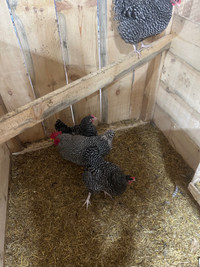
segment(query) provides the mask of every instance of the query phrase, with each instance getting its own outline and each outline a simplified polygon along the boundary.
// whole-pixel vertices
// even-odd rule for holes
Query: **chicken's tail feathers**
[[[70,127],[68,127],[65,123],[58,119],[55,124],[55,127],[56,131],[62,131],[64,133],[70,133]]]

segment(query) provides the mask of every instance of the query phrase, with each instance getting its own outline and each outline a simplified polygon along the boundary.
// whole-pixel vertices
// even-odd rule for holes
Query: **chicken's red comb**
[[[179,6],[181,4],[181,0],[171,0],[172,5],[175,6],[175,5]]]
[[[129,178],[133,180],[129,180],[128,183],[129,184],[131,184],[134,180],[135,182],[135,177],[131,177]]]
[[[53,132],[50,136],[50,138],[54,140],[58,135],[62,134],[62,132],[60,131],[56,132]]]
[[[92,117],[92,121],[97,120],[97,116],[96,118],[95,116],[91,114],[90,116]]]

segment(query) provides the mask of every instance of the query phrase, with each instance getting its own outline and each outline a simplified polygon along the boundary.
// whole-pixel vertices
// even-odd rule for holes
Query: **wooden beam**
[[[200,181],[200,162],[195,172],[195,174],[192,180],[193,185],[194,184]]]
[[[155,56],[169,48],[171,41],[174,37],[174,35],[170,34],[152,43],[152,47],[148,50],[143,51],[140,58],[133,52],[112,64],[71,83],[31,102],[7,114],[0,118],[0,144],[6,141],[47,118],[71,105],[78,101],[102,88],[116,80],[122,77],[129,72],[143,65],[154,58]]]
[[[6,144],[2,144],[1,146],[0,144],[0,171],[1,169],[0,178],[0,267],[3,267],[4,265],[4,248],[5,239],[6,219],[7,204],[8,184],[9,178],[10,158],[10,154]]]
[[[189,191],[190,191],[194,198],[198,203],[200,206],[200,192],[196,186],[194,185],[198,182],[200,182],[200,162],[195,172],[194,176],[192,180],[189,184],[188,187]]]
[[[192,182],[190,184],[189,182],[188,188],[190,192],[194,198],[198,203],[200,206],[200,192]]]

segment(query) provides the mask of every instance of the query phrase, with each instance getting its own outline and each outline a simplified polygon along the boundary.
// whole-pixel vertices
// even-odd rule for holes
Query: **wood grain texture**
[[[132,89],[133,81],[133,73],[131,73],[107,87],[103,89],[103,121],[109,123],[114,122],[119,120],[128,119],[130,118],[130,101]],[[106,39],[102,41],[107,45],[107,59],[108,65],[126,55],[133,50],[132,45],[125,43],[121,38],[117,30],[116,20],[114,20],[114,16],[112,0],[107,0],[106,12],[107,20],[107,27],[105,37]]]
[[[195,174],[192,180],[193,185],[194,184],[199,181],[200,181],[200,164],[199,164],[195,172]]]
[[[135,119],[137,120],[140,118],[142,109],[143,99],[146,82],[147,72],[149,64],[150,63],[146,63],[146,64],[139,68],[134,71],[133,83],[130,100],[130,117]]]
[[[189,190],[192,195],[199,205],[200,205],[200,192],[193,183],[190,183],[188,187]]]
[[[137,56],[134,52],[112,64],[84,77],[42,97],[16,110],[0,118],[0,143],[4,142],[20,133],[26,129],[31,127],[56,113],[64,109],[70,105],[90,95],[98,90],[110,84],[135,69],[143,65],[154,58],[158,54],[169,48],[170,43],[174,36],[172,35],[168,35],[153,43],[151,49],[143,51],[139,60]]]
[[[196,144],[200,147],[200,138],[199,140],[200,132],[200,113],[199,113],[191,107],[177,94],[166,84],[165,84],[161,81],[159,90],[157,96],[157,102],[169,116],[173,118],[173,119],[179,126],[181,128],[193,139]]]
[[[193,22],[200,23],[200,14],[199,12],[200,8],[200,4],[199,0],[185,0],[183,1],[182,1],[180,6],[179,7],[175,7],[175,14],[177,14],[190,20]]]
[[[1,1],[0,16],[0,52],[1,50],[0,59],[0,79],[1,97],[5,106],[6,110],[4,112],[13,110],[35,99],[35,97],[28,78],[26,69],[24,65],[24,61],[22,52],[20,48],[18,40],[13,27],[6,0]],[[20,140],[24,142],[37,140],[44,137],[43,129],[41,125],[36,125],[31,131],[29,130],[24,133],[20,136]]]
[[[200,80],[200,72],[197,71],[189,65],[184,61],[178,57],[169,52],[166,57],[163,67],[162,71],[161,80],[162,81],[169,86],[171,91],[176,94],[180,96],[187,104],[195,110],[200,113],[200,92],[199,88]]]
[[[154,113],[153,118],[153,120],[157,126],[164,134],[174,149],[181,155],[191,168],[196,169],[200,161],[200,150],[198,146],[188,135],[184,130],[182,127],[181,127],[176,123],[175,122],[172,117],[171,117],[164,111],[162,107],[157,104],[156,104]]]
[[[73,0],[75,1],[69,0],[66,1],[62,0],[60,1],[56,1],[56,5],[58,13],[59,26],[61,30],[61,36],[63,43],[64,53],[67,70],[70,83],[90,73],[96,71],[99,67],[98,50],[98,46],[97,39],[98,41],[97,30],[97,2],[93,0]],[[73,106],[75,118],[76,123],[79,123],[82,118],[87,115],[91,113],[98,117],[100,113],[99,106],[99,93],[95,92],[94,94],[84,99],[77,103]]]
[[[177,36],[173,41],[171,46],[170,51],[181,58],[192,67],[198,71],[200,71],[200,61],[198,56],[196,56],[200,54],[200,24],[189,21],[186,19],[182,17],[175,15],[174,14],[174,18],[172,28],[173,32],[176,32]]]
[[[6,145],[2,144],[1,146],[0,144],[0,171],[1,169],[0,178],[0,215],[1,213],[0,220],[0,267],[4,267],[4,248],[5,240],[6,220],[7,205],[8,191],[9,174],[10,166],[10,154],[8,149]]]
[[[163,65],[164,59],[166,54],[164,51],[163,53],[157,56],[154,60],[150,62],[148,66],[148,70],[146,75],[145,86],[142,105],[140,118],[144,121],[149,121],[152,119],[154,107],[155,105],[157,92],[158,90],[161,72]]]
[[[11,153],[20,151],[24,148],[23,147],[18,137],[16,137],[11,139],[6,143],[9,149],[9,150]],[[1,94],[0,97],[0,117],[7,113],[6,107],[5,106],[1,97]]]
[[[66,84],[66,79],[63,61],[61,48],[54,2],[53,0],[43,0],[39,1],[29,0],[31,1],[23,0],[19,0],[17,1],[10,1],[12,13],[21,45],[23,50],[28,71],[31,79],[35,94],[37,98],[49,93]],[[57,118],[60,117],[58,113],[44,122],[46,133],[48,133],[54,130],[54,124]],[[64,112],[64,116],[71,122],[71,113],[69,109]]]

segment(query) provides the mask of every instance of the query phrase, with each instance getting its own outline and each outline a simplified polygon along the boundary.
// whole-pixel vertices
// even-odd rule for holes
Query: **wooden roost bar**
[[[0,11],[0,104],[0,173],[0,267],[4,264],[4,245],[9,175],[11,154],[18,153],[27,149],[27,145],[48,137],[53,130],[55,121],[59,118],[68,124],[79,123],[82,118],[89,114],[95,114],[101,122],[108,124],[128,119],[146,122],[153,121],[158,128],[164,133],[172,147],[176,150],[196,173],[188,188],[196,200],[200,203],[200,192],[196,185],[199,181],[200,143],[200,92],[199,88],[200,80],[200,1],[184,0],[180,7],[174,9],[173,19],[165,32],[156,37],[151,38],[152,47],[148,50],[143,50],[139,59],[134,52],[131,45],[124,42],[120,37],[116,28],[116,23],[113,19],[112,0],[73,0],[10,1],[2,0]]]

